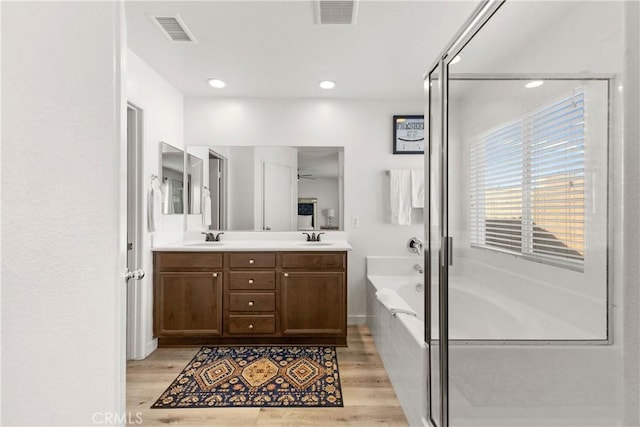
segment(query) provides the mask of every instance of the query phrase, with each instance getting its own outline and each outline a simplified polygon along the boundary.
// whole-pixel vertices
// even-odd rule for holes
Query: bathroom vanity
[[[351,247],[345,242],[317,244],[299,242],[255,243],[244,244],[236,242],[207,245],[203,242],[158,248],[154,248],[154,335],[158,337],[159,346],[201,345],[206,344],[221,345],[292,344],[327,345],[346,346],[347,302],[346,286],[347,268],[347,251]]]

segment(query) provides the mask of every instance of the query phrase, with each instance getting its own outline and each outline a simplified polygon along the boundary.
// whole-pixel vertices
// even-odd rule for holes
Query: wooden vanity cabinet
[[[197,343],[208,338],[221,336],[223,332],[223,268],[222,255],[212,253],[166,252],[154,252],[154,335],[158,337],[160,345]]]
[[[186,345],[304,345],[346,345],[347,305],[346,281],[347,267],[347,252],[154,252],[154,333],[159,339],[159,346]]]
[[[346,253],[307,252],[281,253],[281,285],[280,289],[281,309],[281,329],[283,336],[314,337],[322,337],[338,345],[346,345],[347,312],[346,289]]]
[[[224,325],[225,335],[231,337],[278,336],[276,302],[276,253],[261,252],[257,253],[225,253],[227,269],[227,281],[224,299],[225,308]]]

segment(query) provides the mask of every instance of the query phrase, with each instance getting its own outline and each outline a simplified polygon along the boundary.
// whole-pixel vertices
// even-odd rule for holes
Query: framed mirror
[[[343,230],[343,147],[294,147],[272,146],[188,146],[185,152],[203,160],[202,187],[205,195],[202,199],[202,228],[210,230],[253,231],[293,231],[313,229],[318,230]],[[299,203],[301,199],[314,200],[312,225],[307,226],[305,222],[299,224]],[[187,228],[194,229],[201,228],[191,221]]]
[[[184,201],[183,197],[184,187],[184,153],[183,151],[164,142],[160,142],[161,162],[160,179],[162,183],[163,191],[162,209],[161,210],[163,214],[183,214],[184,210]]]

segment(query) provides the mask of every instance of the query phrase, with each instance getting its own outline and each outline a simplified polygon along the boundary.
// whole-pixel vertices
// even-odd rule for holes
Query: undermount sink
[[[225,242],[217,241],[208,241],[203,242],[185,243],[184,242],[184,246],[201,247],[219,246],[225,244]]]
[[[310,241],[306,241],[304,242],[299,242],[295,243],[295,245],[302,246],[330,246],[334,244],[335,243],[329,242],[323,242],[319,241],[319,242]]]

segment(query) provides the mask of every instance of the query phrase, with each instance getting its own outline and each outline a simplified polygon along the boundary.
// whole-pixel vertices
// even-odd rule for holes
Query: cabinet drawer
[[[275,293],[229,293],[229,311],[238,312],[254,312],[275,311]]]
[[[231,253],[229,256],[229,264],[230,268],[271,268],[275,267],[275,253]]]
[[[270,290],[275,289],[275,272],[236,272],[229,272],[229,288],[233,290]]]
[[[282,269],[346,269],[346,254],[342,252],[338,253],[318,253],[299,252],[295,253],[282,253]]]
[[[275,333],[275,315],[231,315],[229,318],[229,333],[234,334],[271,334]]]
[[[204,253],[182,252],[155,252],[155,267],[157,271],[195,270],[205,270],[218,269],[222,268],[222,253]]]

